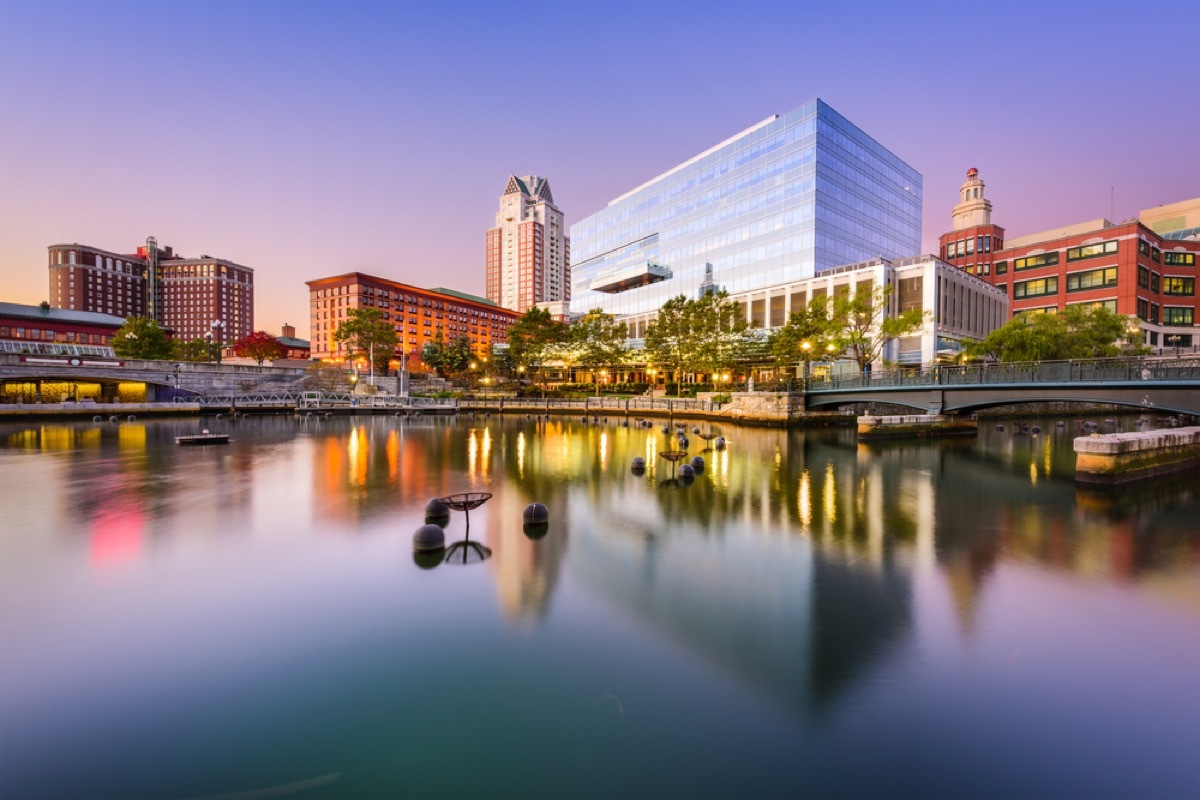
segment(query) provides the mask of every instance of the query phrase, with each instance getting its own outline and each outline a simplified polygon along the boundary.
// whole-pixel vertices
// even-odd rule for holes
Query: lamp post
[[[222,358],[222,345],[223,341],[222,332],[225,326],[224,322],[220,320],[213,320],[210,326],[212,339],[216,346],[216,363],[220,366]]]
[[[1166,337],[1166,340],[1169,345],[1173,346],[1176,352],[1176,357],[1179,358],[1181,353],[1181,349],[1180,344],[1181,340],[1181,336],[1177,334],[1174,334]]]
[[[808,388],[810,373],[810,352],[812,348],[812,344],[806,340],[801,343],[800,347],[803,352],[804,364],[804,373],[803,378],[805,390]]]
[[[607,378],[608,374],[607,370],[601,370],[599,374],[600,378],[597,382],[596,387],[596,394],[598,398],[601,394],[600,387],[600,381],[607,383]]]

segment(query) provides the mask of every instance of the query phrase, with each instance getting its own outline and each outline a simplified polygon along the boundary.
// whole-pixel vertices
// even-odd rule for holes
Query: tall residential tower
[[[501,197],[495,226],[486,232],[486,295],[488,300],[500,306],[523,313],[538,303],[571,300],[569,239],[565,235],[562,211],[556,206],[547,180],[541,177],[512,175]]]

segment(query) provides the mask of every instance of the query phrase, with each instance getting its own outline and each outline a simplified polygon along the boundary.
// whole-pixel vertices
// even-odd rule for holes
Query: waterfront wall
[[[1193,427],[1132,433],[1100,434],[1076,438],[1073,443],[1076,454],[1076,482],[1102,486],[1122,485],[1167,474],[1200,467],[1200,427]]]
[[[954,436],[972,436],[978,434],[978,422],[974,417],[937,415],[896,415],[894,416],[862,416],[857,418],[858,437],[860,441],[906,438],[936,438]]]

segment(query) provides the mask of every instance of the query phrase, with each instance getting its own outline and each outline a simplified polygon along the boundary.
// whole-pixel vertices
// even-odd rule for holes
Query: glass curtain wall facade
[[[843,264],[881,257],[891,259],[917,256],[921,241],[922,175],[817,98],[788,113],[768,118],[611,202],[606,208],[574,224],[571,229],[573,267],[571,312],[584,313],[597,308],[620,316],[655,311],[674,295],[696,296],[709,285],[736,293],[807,277]]]

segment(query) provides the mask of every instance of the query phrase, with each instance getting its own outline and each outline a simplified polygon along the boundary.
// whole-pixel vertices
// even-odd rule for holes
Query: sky
[[[257,328],[276,333],[286,321],[308,336],[308,280],[355,270],[420,286],[484,294],[484,240],[509,173],[545,175],[569,226],[639,184],[765,118],[818,96],[924,175],[924,252],[935,252],[968,167],[979,167],[998,224],[1012,237],[1102,217],[1128,218],[1149,207],[1200,196],[1200,102],[1196,101],[1195,0],[1007,2],[657,2],[301,2],[0,0],[0,300],[33,304],[48,298],[47,245],[69,241],[130,253],[150,235],[187,257],[208,254],[255,268]]]

